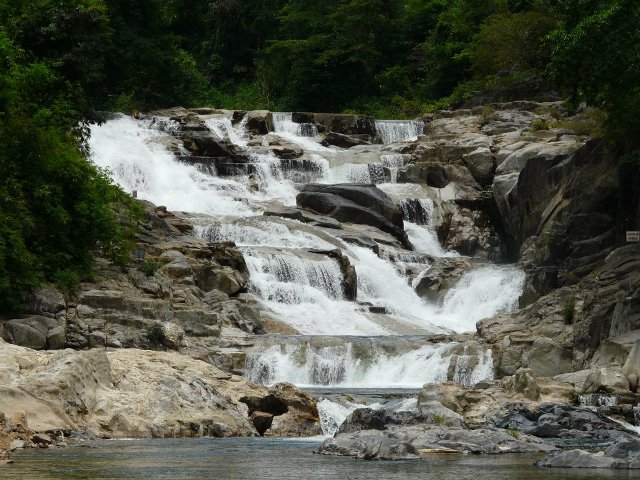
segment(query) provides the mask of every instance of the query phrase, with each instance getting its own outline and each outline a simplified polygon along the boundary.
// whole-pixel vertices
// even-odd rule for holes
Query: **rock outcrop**
[[[3,367],[2,372],[0,414],[4,419],[21,419],[11,427],[11,431],[58,432],[85,431],[100,437],[249,436],[265,433],[257,429],[245,398],[253,398],[255,402],[268,404],[275,397],[282,409],[272,413],[279,420],[273,433],[282,436],[316,435],[320,432],[315,400],[290,385],[277,385],[271,389],[254,384],[241,377],[224,372],[208,363],[174,352],[157,352],[134,349],[74,351],[70,349],[40,353],[28,348],[9,345],[0,340],[0,357]]]
[[[395,236],[404,245],[410,248],[410,243],[407,235],[403,228],[403,218],[399,209],[386,194],[373,185],[336,184],[332,185],[310,184],[304,186],[296,198],[297,205],[323,215],[327,215],[341,222],[371,225]]]

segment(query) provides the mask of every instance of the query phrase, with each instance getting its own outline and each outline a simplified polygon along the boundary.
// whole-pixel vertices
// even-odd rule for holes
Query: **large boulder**
[[[45,286],[39,288],[33,292],[26,306],[25,313],[48,316],[51,315],[55,315],[66,308],[66,303],[63,294],[53,286]]]
[[[584,393],[605,393],[609,394],[618,393],[627,393],[630,388],[629,382],[625,375],[620,371],[619,367],[601,367],[593,370],[587,377],[583,387]]]
[[[410,243],[404,228],[402,213],[387,194],[373,185],[339,184],[330,185],[314,184],[309,184],[304,186],[296,198],[297,205],[321,214],[330,216],[342,222],[371,225],[395,236],[405,246],[410,248]]]
[[[271,112],[264,110],[258,110],[254,111],[250,111],[246,113],[247,119],[246,128],[254,134],[265,135],[269,132],[273,131],[273,118]]]
[[[65,328],[65,323],[64,319],[57,320],[53,318],[41,316],[32,316],[30,317],[9,320],[4,323],[4,339],[13,344],[38,350],[47,349],[58,349],[64,347]]]
[[[377,136],[377,132],[374,118],[370,116],[343,114],[321,113],[315,113],[313,116],[313,122],[322,126],[328,131],[346,135],[368,135],[372,137]],[[292,120],[297,121],[297,117],[294,115]],[[306,118],[307,123],[309,123],[310,118]]]
[[[370,139],[368,135],[347,135],[335,132],[331,132],[326,135],[323,141],[323,145],[331,145],[347,149],[353,147],[353,146],[370,144]]]

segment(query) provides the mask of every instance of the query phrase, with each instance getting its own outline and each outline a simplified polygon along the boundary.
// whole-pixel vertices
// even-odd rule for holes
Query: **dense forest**
[[[135,225],[136,209],[108,178],[84,159],[86,126],[100,110],[127,111],[179,105],[202,105],[238,109],[300,110],[368,113],[380,117],[412,117],[440,107],[524,98],[537,99],[562,98],[574,105],[587,104],[603,111],[605,132],[621,153],[621,161],[636,166],[640,163],[637,147],[640,127],[635,117],[640,108],[640,3],[633,0],[264,0],[4,0],[0,5],[0,312],[19,308],[31,288],[46,280],[69,286],[89,275],[91,255],[98,249],[116,259],[126,256],[127,225]]]

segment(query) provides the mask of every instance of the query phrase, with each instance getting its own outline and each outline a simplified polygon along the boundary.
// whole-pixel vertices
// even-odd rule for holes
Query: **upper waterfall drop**
[[[413,141],[423,134],[424,122],[417,120],[376,120],[375,125],[378,132],[384,144],[388,144],[403,141]]]
[[[138,197],[160,205],[164,205],[171,210],[220,215],[248,216],[254,213],[244,202],[235,198],[252,196],[244,185],[208,175],[200,171],[195,167],[178,162],[176,156],[164,145],[171,138],[169,134],[154,126],[154,121],[139,121],[123,115],[119,115],[101,125],[91,124],[88,143],[91,161],[96,165],[107,170],[115,182],[128,192],[137,191]],[[239,195],[230,195],[234,191]]]

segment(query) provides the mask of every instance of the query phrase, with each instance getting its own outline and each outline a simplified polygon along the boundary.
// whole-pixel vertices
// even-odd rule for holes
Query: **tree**
[[[640,127],[637,121],[637,113],[640,109],[640,31],[638,27],[640,20],[640,4],[633,0],[608,0],[604,1],[588,0],[561,0],[556,7],[562,21],[552,35],[554,46],[549,72],[554,81],[568,92],[576,103],[583,102],[602,108],[605,112],[608,132],[612,138],[632,140],[640,138]]]

